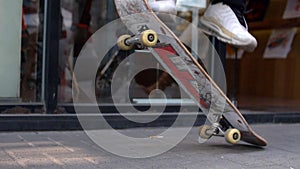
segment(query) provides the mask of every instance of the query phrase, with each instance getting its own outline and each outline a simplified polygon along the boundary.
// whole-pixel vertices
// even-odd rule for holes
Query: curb
[[[38,114],[22,115],[0,114],[0,131],[60,131],[79,130],[83,130],[80,124],[76,114],[55,114],[51,115],[47,114]],[[177,117],[177,113],[165,113],[160,116],[155,120],[149,123],[142,124],[130,121],[124,117],[119,114],[107,113],[109,114],[103,114],[103,116],[108,123],[115,129],[122,129],[140,127],[167,127],[171,126]],[[249,124],[264,124],[269,123],[273,124],[284,123],[300,123],[300,113],[277,113],[268,112],[270,113],[263,112],[265,113],[244,114],[245,119],[247,120]],[[198,126],[204,123],[206,118],[204,114],[198,114],[194,126]],[[96,114],[89,114],[85,115],[80,115],[90,120],[88,122],[92,124],[95,116],[100,116]],[[183,116],[185,118],[189,118],[192,116],[188,114]],[[146,116],[153,117],[150,114]],[[181,124],[183,128],[185,124]],[[105,129],[105,127],[102,128]]]

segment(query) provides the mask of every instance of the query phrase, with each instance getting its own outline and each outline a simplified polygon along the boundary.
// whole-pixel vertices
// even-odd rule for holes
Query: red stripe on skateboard
[[[164,46],[166,47],[158,48],[153,48],[154,50],[161,58],[169,68],[175,76],[185,87],[193,96],[197,101],[199,103],[205,108],[208,109],[209,107],[209,105],[205,102],[206,101],[201,99],[198,91],[190,82],[195,79],[193,77],[188,71],[184,70],[179,70],[177,66],[170,60],[170,57],[173,57],[175,53],[178,56],[176,51],[170,46]]]

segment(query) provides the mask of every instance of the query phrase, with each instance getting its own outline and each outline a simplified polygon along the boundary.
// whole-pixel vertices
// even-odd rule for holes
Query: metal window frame
[[[58,68],[59,64],[58,62],[59,58],[59,43],[61,32],[61,11],[60,13],[61,7],[61,0],[44,0],[45,5],[44,26],[44,49],[43,47],[44,53],[44,59],[43,63],[44,67],[43,76],[43,94],[42,99],[44,100],[45,104],[46,113],[50,114],[55,112],[57,105],[58,90],[59,76]]]

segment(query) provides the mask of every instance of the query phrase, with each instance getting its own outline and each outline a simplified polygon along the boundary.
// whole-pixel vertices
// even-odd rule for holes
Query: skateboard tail
[[[245,131],[247,132],[241,132],[242,138],[242,140],[248,143],[259,146],[267,146],[267,141],[263,138],[262,138],[253,131],[251,132]],[[257,139],[258,136],[261,139]]]

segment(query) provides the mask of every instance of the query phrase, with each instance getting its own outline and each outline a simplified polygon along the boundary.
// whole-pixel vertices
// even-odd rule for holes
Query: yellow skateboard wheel
[[[199,127],[199,133],[198,133],[201,138],[204,139],[208,139],[212,136],[212,132],[208,132],[211,130],[211,126],[205,125],[203,125]]]
[[[119,49],[127,51],[125,50],[131,50],[133,48],[133,44],[127,44],[126,41],[127,39],[131,38],[131,35],[123,35],[119,37],[117,41],[117,46],[118,44]]]
[[[240,141],[241,138],[241,134],[239,130],[235,129],[228,129],[225,133],[225,138],[227,142],[231,144],[235,144]]]
[[[157,44],[158,38],[157,33],[155,31],[151,30],[145,30],[147,31],[143,31],[141,34],[140,39],[142,44],[148,47],[151,47]]]

